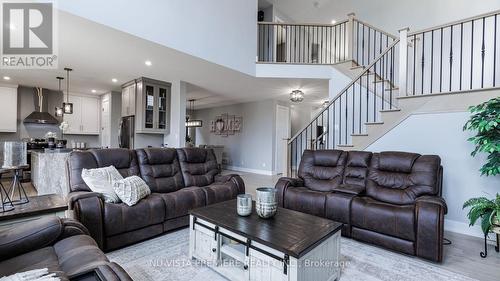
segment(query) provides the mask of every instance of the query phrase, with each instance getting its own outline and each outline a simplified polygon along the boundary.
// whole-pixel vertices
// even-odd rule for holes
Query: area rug
[[[186,228],[106,254],[109,259],[121,265],[135,281],[160,281],[164,280],[183,281],[227,281],[225,278],[205,266],[192,261],[188,256],[189,230]],[[438,266],[416,258],[402,255],[355,241],[351,239],[341,238],[341,260],[342,268],[340,281],[392,281],[396,280],[413,281],[421,280],[446,281],[454,280],[461,281],[475,280],[459,274],[443,269]]]

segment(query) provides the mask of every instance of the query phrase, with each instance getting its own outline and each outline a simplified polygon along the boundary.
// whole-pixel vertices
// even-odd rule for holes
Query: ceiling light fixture
[[[8,81],[8,80],[12,79],[8,76],[4,76],[3,79]]]
[[[114,83],[117,83],[119,81],[115,78],[113,78],[110,80]]]
[[[91,90],[92,93],[96,93],[97,91],[94,89]]]
[[[186,121],[185,125],[187,128],[194,127],[202,127],[203,123],[203,121],[202,120],[190,119],[194,114],[194,105],[195,99],[191,99],[187,101],[189,102],[188,110],[188,114],[186,117]]]
[[[145,63],[146,66],[151,66],[152,64],[153,63],[149,60],[146,60]]]
[[[335,20],[331,20],[331,24],[336,24],[337,21]]]
[[[73,70],[70,68],[65,68],[63,69],[67,72],[66,83],[66,102],[63,102],[63,108],[64,114],[73,114],[73,103],[70,103],[69,101],[70,83],[70,72]]]
[[[56,107],[55,110],[55,116],[60,117],[64,115],[63,107]],[[58,80],[58,85],[59,93],[61,93],[63,94],[63,101],[64,99],[64,93],[62,93],[61,89],[61,83],[64,78],[62,77],[56,77]]]
[[[298,103],[303,101],[304,99],[304,93],[300,90],[295,90],[290,93],[290,100],[293,102]]]

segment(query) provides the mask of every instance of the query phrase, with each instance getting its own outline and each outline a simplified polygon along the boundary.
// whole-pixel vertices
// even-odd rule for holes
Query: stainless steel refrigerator
[[[133,116],[126,116],[128,117],[123,117],[121,118],[119,134],[119,147],[122,148],[126,148],[133,149],[134,147],[135,124],[135,117]]]

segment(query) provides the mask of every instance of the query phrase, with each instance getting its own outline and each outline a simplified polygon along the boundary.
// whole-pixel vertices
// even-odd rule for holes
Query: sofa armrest
[[[245,185],[243,180],[238,174],[234,174],[220,175],[220,174],[215,176],[214,181],[217,183],[225,183],[229,181],[233,182],[238,188],[238,194],[244,194],[245,192]]]
[[[74,211],[75,217],[87,230],[91,237],[95,240],[98,245],[100,249],[104,249],[104,236],[105,238],[104,229],[103,217],[104,209],[104,202],[100,196],[88,196],[79,198],[74,203]],[[83,192],[86,193],[91,193],[89,192]]]
[[[278,181],[275,186],[277,190],[276,194],[278,203],[278,206],[283,207],[284,207],[284,198],[286,191],[289,187],[293,187],[304,186],[304,183],[302,179],[296,178],[283,177],[278,180]]]
[[[443,254],[444,222],[444,216],[448,210],[445,201],[441,197],[433,196],[422,196],[416,199],[415,207],[416,225],[417,226],[416,233],[416,255],[436,262],[441,262]]]
[[[39,249],[52,245],[58,240],[63,230],[63,224],[59,217],[54,216],[52,217],[46,217],[34,220],[27,223],[13,225],[5,228],[0,231],[0,261],[5,260],[20,255]]]
[[[360,195],[364,193],[366,188],[363,186],[353,185],[345,184],[341,184],[334,188],[333,187],[333,191],[336,192],[353,195]]]
[[[123,268],[119,265],[115,263],[110,263],[106,265],[102,265],[98,267],[103,276],[102,277],[107,281],[132,281],[132,279]]]
[[[103,197],[101,193],[84,191],[76,191],[78,192],[73,192],[69,193],[67,197],[68,205],[69,210],[73,210],[76,202],[81,199],[95,197],[103,198]]]

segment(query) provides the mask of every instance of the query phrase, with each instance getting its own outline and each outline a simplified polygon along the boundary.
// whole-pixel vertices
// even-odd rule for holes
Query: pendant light
[[[190,115],[186,116],[186,121],[185,126],[188,127],[202,127],[203,122],[200,120],[190,119],[192,116],[194,112],[194,105],[195,99],[191,99],[187,101],[189,102],[189,108],[188,112],[189,114]]]
[[[64,107],[56,107],[55,110],[55,116],[60,117],[64,115],[63,108]],[[64,78],[62,77],[55,77],[58,79],[59,93],[63,92],[61,90],[61,83]],[[63,94],[63,102],[64,100],[64,92]]]
[[[299,103],[303,101],[304,99],[304,93],[300,90],[295,90],[290,93],[290,100],[295,103]]]
[[[63,110],[64,114],[73,114],[73,103],[70,103],[69,100],[69,95],[70,77],[70,72],[73,70],[70,68],[64,68],[64,69],[67,73],[67,78],[66,76],[67,81],[66,88],[66,102],[63,102]]]

